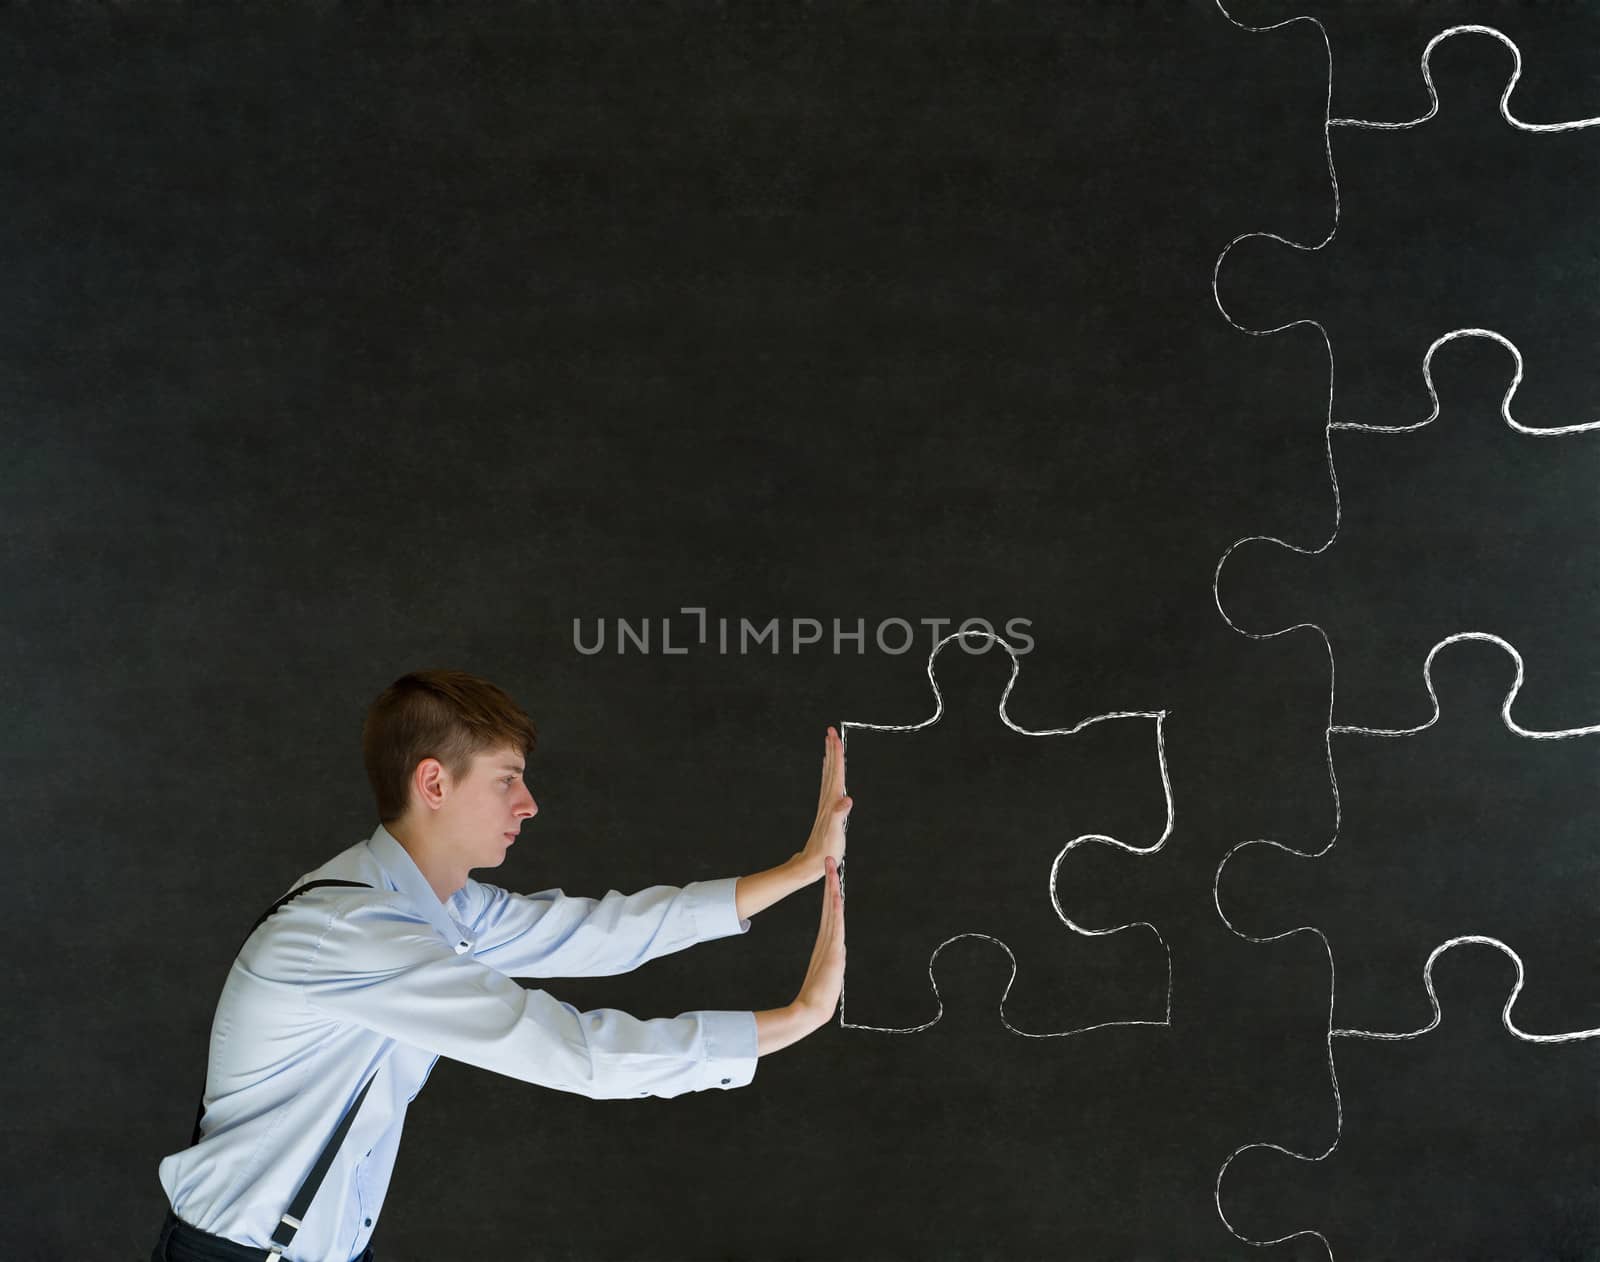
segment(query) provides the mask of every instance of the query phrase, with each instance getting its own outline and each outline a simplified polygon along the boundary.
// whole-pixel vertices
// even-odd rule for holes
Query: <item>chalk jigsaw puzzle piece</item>
[[[1491,635],[1464,632],[1435,646],[1422,670],[1435,715],[1417,728],[1394,730],[1333,727],[1329,744],[1340,809],[1336,839],[1314,857],[1274,843],[1248,842],[1232,850],[1217,872],[1218,908],[1235,930],[1256,938],[1278,937],[1300,926],[1315,926],[1327,939],[1336,970],[1335,1028],[1398,1030],[1414,1027],[1428,1013],[1419,970],[1437,943],[1466,932],[1505,941],[1528,963],[1528,988],[1521,1000],[1524,1024],[1539,1032],[1600,1026],[1600,811],[1593,794],[1600,777],[1600,728],[1533,731],[1519,726],[1511,711],[1523,677],[1522,659],[1511,645]]]
[[[1600,1070],[1600,1028],[1547,1037],[1528,1035],[1518,1024],[1522,966],[1515,953],[1492,939],[1469,936],[1442,945],[1428,957],[1423,974],[1432,1010],[1431,1023],[1398,1036],[1339,1031],[1330,1035],[1329,1060],[1334,1095],[1335,1139],[1322,1154],[1298,1153],[1274,1143],[1250,1143],[1227,1157],[1216,1179],[1217,1210],[1230,1230],[1253,1245],[1319,1241],[1331,1259],[1460,1262],[1465,1259],[1574,1259],[1600,1256],[1600,1198],[1595,1195],[1600,1139],[1595,1119],[1595,1084]],[[1442,1005],[1435,989],[1435,971],[1446,993]]]
[[[1591,300],[1600,280],[1593,261],[1600,249],[1600,227],[1589,212],[1588,190],[1600,185],[1599,117],[1528,123],[1506,110],[1503,91],[1516,68],[1516,47],[1490,27],[1431,49],[1442,88],[1435,111],[1405,123],[1331,119],[1327,132],[1329,169],[1336,191],[1333,225],[1322,242],[1307,245],[1264,232],[1246,233],[1228,244],[1215,264],[1212,290],[1219,309],[1236,328],[1264,335],[1305,323],[1320,329],[1338,366],[1333,375],[1332,420],[1388,424],[1417,415],[1423,407],[1416,366],[1424,349],[1442,330],[1491,329],[1516,343],[1539,348],[1521,410],[1540,425],[1568,420],[1575,407],[1587,419],[1600,414],[1600,393],[1592,348],[1600,338],[1600,305]]]
[[[841,722],[852,790],[863,804],[852,812],[844,885],[850,940],[840,1023],[848,1027],[903,1032],[925,1029],[941,1018],[943,1007],[934,978],[935,957],[952,942],[973,936],[1001,945],[1012,960],[1012,979],[998,1003],[1000,1019],[1014,1033],[1041,1036],[1068,1034],[1107,1024],[1166,1024],[1171,966],[1165,943],[1150,925],[1112,938],[1101,929],[1073,924],[1061,910],[1053,883],[1062,854],[1092,836],[1143,849],[1159,848],[1170,831],[1173,811],[1161,737],[1162,711],[1093,715],[1071,726],[1035,732],[1013,724],[1005,708],[1021,664],[1010,644],[988,633],[965,632],[942,639],[927,662],[933,714],[901,725]]]
[[[1218,607],[1233,627],[1258,638],[1309,623],[1325,631],[1337,660],[1336,722],[1393,729],[1417,722],[1420,696],[1408,682],[1430,646],[1467,627],[1493,632],[1520,646],[1533,672],[1524,706],[1534,727],[1569,727],[1600,719],[1600,637],[1593,636],[1594,596],[1593,559],[1600,542],[1600,421],[1539,430],[1522,425],[1511,413],[1523,365],[1515,347],[1485,330],[1450,347],[1443,403],[1434,385],[1433,355],[1460,335],[1440,339],[1424,358],[1424,375],[1435,406],[1425,421],[1393,427],[1331,424],[1328,435],[1334,533],[1314,549],[1263,536],[1239,541],[1225,554],[1216,571]]]
[[[1509,5],[1498,0],[1451,4],[1450,16],[1467,20],[1441,29],[1436,7],[1405,4],[1352,4],[1347,0],[1222,0],[1219,6],[1232,21],[1251,30],[1262,30],[1296,21],[1313,20],[1325,30],[1333,67],[1330,112],[1337,117],[1392,120],[1411,119],[1429,108],[1433,95],[1428,61],[1434,44],[1488,25],[1505,37],[1517,53],[1512,108],[1531,117],[1548,116],[1541,103],[1595,96],[1591,50],[1600,44],[1600,10],[1591,5]],[[1600,114],[1600,99],[1587,112]]]

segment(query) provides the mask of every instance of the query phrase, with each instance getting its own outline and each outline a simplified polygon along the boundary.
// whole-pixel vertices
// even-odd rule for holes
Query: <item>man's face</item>
[[[523,778],[525,767],[521,752],[509,747],[476,756],[471,770],[450,798],[454,816],[451,831],[462,847],[470,867],[492,867],[502,863],[516,833],[525,821],[537,813],[538,807]]]

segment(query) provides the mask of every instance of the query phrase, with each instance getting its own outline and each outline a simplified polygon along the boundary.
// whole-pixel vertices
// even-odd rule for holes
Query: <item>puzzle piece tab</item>
[[[1573,1259],[1600,1256],[1600,1199],[1595,1193],[1600,1137],[1595,1120],[1595,1083],[1600,1072],[1600,1029],[1552,1040],[1533,1040],[1518,1027],[1520,966],[1499,944],[1469,937],[1440,950],[1426,965],[1433,1023],[1397,1038],[1332,1035],[1330,1052],[1338,1127],[1332,1146],[1318,1156],[1258,1142],[1237,1150],[1222,1166],[1216,1189],[1218,1211],[1233,1232],[1254,1245],[1320,1239],[1331,1258],[1351,1262],[1386,1259],[1408,1262],[1461,1262],[1465,1259]],[[1442,1006],[1434,991],[1434,973],[1444,994]],[[1265,1256],[1291,1257],[1287,1248]]]
[[[1315,623],[1329,638],[1338,667],[1334,717],[1337,723],[1386,728],[1410,727],[1427,716],[1413,681],[1428,648],[1460,630],[1485,630],[1513,642],[1526,657],[1530,674],[1521,705],[1529,727],[1564,728],[1600,721],[1600,638],[1592,634],[1596,597],[1594,558],[1600,545],[1600,424],[1587,422],[1546,432],[1525,428],[1513,414],[1521,360],[1504,340],[1488,335],[1455,339],[1437,348],[1444,369],[1433,415],[1415,424],[1376,432],[1336,424],[1328,433],[1334,480],[1334,534],[1319,548],[1301,547],[1263,536],[1236,543],[1218,567],[1216,599],[1226,619],[1245,634],[1270,635],[1299,623]],[[1433,391],[1433,350],[1423,366]]]
[[[1341,811],[1338,838],[1316,858],[1270,843],[1248,843],[1233,850],[1217,872],[1218,906],[1238,932],[1269,938],[1308,924],[1326,935],[1336,971],[1334,1027],[1392,1031],[1415,1028],[1428,1014],[1421,967],[1438,943],[1465,932],[1503,940],[1526,961],[1529,980],[1519,1008],[1525,1028],[1548,1033],[1600,1025],[1600,846],[1600,812],[1593,791],[1600,778],[1600,729],[1534,733],[1518,727],[1513,708],[1522,664],[1512,647],[1490,636],[1464,634],[1435,647],[1422,671],[1436,716],[1417,729],[1388,732],[1336,727],[1329,735]]]
[[[1093,716],[1060,730],[1028,731],[1011,722],[1005,706],[1021,664],[1009,645],[993,636],[972,632],[944,638],[928,660],[933,715],[901,725],[842,722],[851,787],[868,807],[853,810],[843,884],[851,939],[840,1018],[844,1026],[907,1032],[933,1025],[943,1011],[933,976],[933,959],[948,943],[971,935],[1003,945],[1013,963],[1013,978],[998,1003],[999,1017],[1016,1034],[1066,1034],[1105,1024],[1166,1023],[1170,969],[1165,943],[1152,928],[1106,936],[1072,923],[1061,911],[1053,885],[1060,857],[1090,833],[1141,848],[1158,848],[1172,826],[1171,797],[1160,739],[1161,712],[1129,712]]]

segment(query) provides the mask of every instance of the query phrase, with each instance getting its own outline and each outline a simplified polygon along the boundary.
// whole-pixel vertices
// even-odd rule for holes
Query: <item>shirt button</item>
[[[372,1225],[372,1221],[369,1217],[364,1220],[364,1226],[369,1227]]]
[[[732,1079],[726,1077],[721,1079],[721,1085],[728,1085]]]
[[[466,941],[458,941],[455,947],[455,953],[460,954],[465,953],[469,948],[469,943]]]

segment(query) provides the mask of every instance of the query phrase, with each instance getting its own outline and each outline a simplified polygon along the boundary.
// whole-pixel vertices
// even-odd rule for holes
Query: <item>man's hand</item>
[[[824,860],[831,857],[837,865],[844,860],[846,846],[845,825],[853,800],[846,795],[843,741],[831,725],[827,730],[817,812],[809,838],[797,858],[805,879],[808,883],[824,876]]]
[[[808,970],[794,1004],[819,1026],[830,1020],[841,995],[846,960],[843,903],[836,862],[830,858],[825,861],[826,880],[818,935]]]
[[[794,1001],[783,1008],[755,1012],[758,1057],[795,1043],[829,1023],[840,999],[845,968],[844,911],[837,866],[829,857],[824,860],[826,876],[821,919],[817,938],[805,978]]]
[[[826,733],[821,786],[816,817],[806,845],[776,867],[738,878],[736,889],[737,914],[744,920],[824,875],[826,858],[833,858],[836,864],[843,861],[845,850],[845,822],[853,801],[845,795],[843,743],[837,732],[830,726]]]

